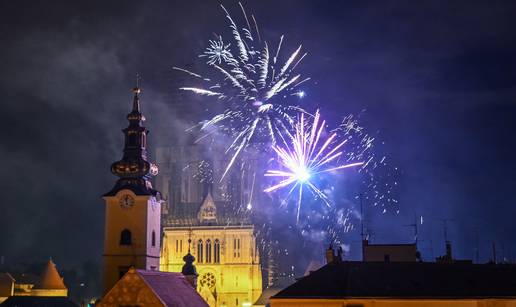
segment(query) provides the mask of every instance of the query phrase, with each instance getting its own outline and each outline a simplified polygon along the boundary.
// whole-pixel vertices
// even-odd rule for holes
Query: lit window
[[[220,263],[220,241],[217,239],[215,239],[214,244],[214,263]]]
[[[206,263],[210,263],[211,261],[211,241],[209,238],[206,242]]]
[[[197,249],[198,247],[197,253],[198,263],[202,263],[203,261],[203,241],[201,240],[199,240],[198,243]]]
[[[234,257],[239,258],[241,255],[241,242],[239,238],[235,238],[234,241]]]

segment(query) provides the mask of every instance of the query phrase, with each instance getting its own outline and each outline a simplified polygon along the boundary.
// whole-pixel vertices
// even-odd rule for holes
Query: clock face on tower
[[[133,206],[135,201],[133,197],[131,195],[125,194],[124,196],[123,194],[119,201],[120,205],[123,209],[129,209]]]

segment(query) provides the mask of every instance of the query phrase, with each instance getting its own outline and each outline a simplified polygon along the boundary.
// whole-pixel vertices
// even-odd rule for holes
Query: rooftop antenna
[[[362,241],[366,240],[365,239],[364,224],[363,201],[363,193],[360,193],[359,198],[360,196],[360,206],[361,224],[361,233],[360,233]]]
[[[480,262],[479,245],[479,235],[478,226],[476,226],[475,229],[475,262],[478,263]]]
[[[446,254],[451,253],[451,242],[449,241],[448,234],[448,222],[453,221],[455,221],[455,219],[445,218],[438,218],[435,220],[439,220],[443,222],[443,231],[445,242],[445,246]]]
[[[430,240],[430,244],[431,248],[430,246],[431,252],[431,259],[435,259],[434,250],[433,244],[433,240]]]
[[[492,245],[493,261],[496,265],[497,262],[496,251],[496,244],[493,240]]]
[[[424,224],[423,223],[423,218],[422,215],[419,222],[415,211],[414,213],[414,221],[412,224],[402,225],[408,227],[413,227],[414,233],[414,241],[417,246],[418,242],[418,238],[419,232],[418,223]]]
[[[502,243],[502,263],[505,263],[506,262],[505,247],[505,243]]]
[[[437,220],[439,220],[443,222],[443,232],[445,241],[447,242],[449,241],[448,236],[448,222],[455,221],[455,219],[445,218],[437,218]]]

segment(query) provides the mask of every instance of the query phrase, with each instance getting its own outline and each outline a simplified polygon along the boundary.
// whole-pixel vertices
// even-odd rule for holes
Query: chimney
[[[368,245],[368,239],[364,239],[363,241],[362,239],[362,261],[365,262],[367,258],[366,255],[366,248]]]
[[[334,250],[332,245],[331,243],[325,253],[326,259],[327,264],[332,263],[335,259]]]
[[[336,261],[340,262],[343,261],[343,250],[341,246],[339,246],[337,250],[337,256]]]

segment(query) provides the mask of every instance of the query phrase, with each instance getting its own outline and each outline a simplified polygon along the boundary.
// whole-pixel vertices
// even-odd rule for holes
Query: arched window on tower
[[[121,232],[120,239],[120,245],[131,245],[132,243],[132,236],[131,231],[127,230],[129,229],[125,229]]]
[[[211,241],[209,238],[206,242],[206,263],[211,263]]]
[[[203,261],[203,241],[201,240],[198,241],[197,249],[197,253],[198,259],[197,258],[198,263],[202,263]]]
[[[151,239],[151,243],[152,247],[155,247],[156,245],[156,235],[154,229],[152,232]]]
[[[217,239],[215,239],[214,244],[214,263],[220,263],[220,241]]]

